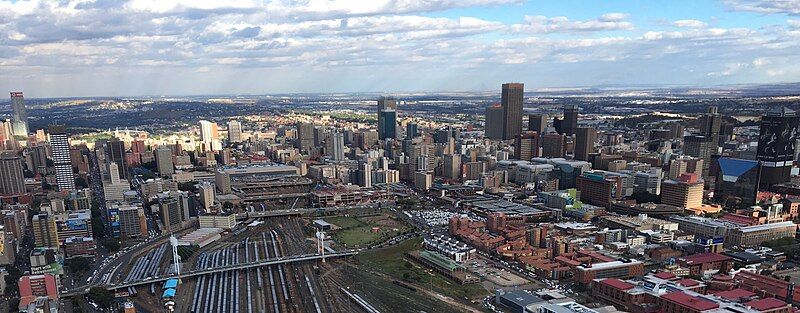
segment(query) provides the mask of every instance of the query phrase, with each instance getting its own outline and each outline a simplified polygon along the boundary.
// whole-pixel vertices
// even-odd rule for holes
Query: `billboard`
[[[113,237],[119,237],[120,235],[120,226],[119,209],[117,208],[111,208],[107,210],[108,214],[108,221],[109,225],[111,228]]]
[[[765,165],[772,167],[783,167],[785,162],[793,160],[798,137],[798,127],[800,123],[800,118],[793,116],[764,116],[761,123],[757,151],[757,158],[761,161],[766,161]]]

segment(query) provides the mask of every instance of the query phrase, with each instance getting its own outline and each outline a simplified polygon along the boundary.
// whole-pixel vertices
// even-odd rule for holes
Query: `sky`
[[[604,86],[704,86],[790,82],[800,81],[800,0],[655,0],[651,1],[399,0],[126,0],[50,0],[16,1],[0,0],[0,90],[23,91],[27,97],[116,96],[365,92],[497,91],[503,82],[524,82],[527,90],[550,88]]]

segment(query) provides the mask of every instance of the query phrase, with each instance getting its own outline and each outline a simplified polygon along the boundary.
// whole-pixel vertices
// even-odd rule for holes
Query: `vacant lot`
[[[325,218],[325,221],[335,225],[340,228],[331,232],[333,239],[338,243],[347,248],[362,247],[377,243],[391,238],[409,229],[398,221],[394,219],[387,214],[380,214],[371,216],[362,217],[340,216]],[[377,227],[378,231],[373,231],[373,227]]]

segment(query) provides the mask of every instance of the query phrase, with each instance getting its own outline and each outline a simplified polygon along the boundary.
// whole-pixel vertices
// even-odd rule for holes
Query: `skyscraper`
[[[125,145],[123,141],[115,137],[110,139],[107,143],[107,154],[109,161],[116,163],[119,171],[119,176],[125,179],[129,178],[127,162],[126,163],[125,154],[126,150]]]
[[[172,156],[172,149],[165,147],[161,147],[155,150],[155,159],[158,172],[162,176],[166,176],[174,174],[174,166]]]
[[[564,157],[565,152],[566,148],[566,137],[562,134],[558,134],[552,133],[541,136],[542,146],[542,156],[544,157],[557,158]]]
[[[17,195],[25,193],[26,189],[25,188],[23,172],[23,164],[21,158],[13,156],[0,157],[0,195]]]
[[[379,139],[383,140],[388,138],[397,139],[397,114],[396,110],[392,109],[384,109],[379,112],[379,120],[378,127]]]
[[[297,123],[297,138],[295,142],[295,146],[301,151],[301,153],[309,151],[314,145],[314,125],[310,123]]]
[[[588,155],[595,152],[594,145],[596,141],[597,137],[597,132],[594,128],[590,127],[579,127],[576,131],[576,139],[574,157],[577,160],[588,161]]]
[[[496,104],[487,107],[485,113],[485,137],[490,139],[499,140],[503,139],[504,124],[503,117],[504,111],[502,105]]]
[[[503,132],[502,139],[505,140],[513,139],[522,132],[522,121],[524,84],[520,83],[507,83],[502,85],[501,100],[501,105],[503,109]]]
[[[381,96],[377,101],[378,124],[378,128],[379,138],[383,139],[387,138],[385,133],[384,127],[387,127],[388,123],[384,121],[384,117],[391,116],[393,114],[388,114],[384,115],[383,112],[386,110],[393,110],[394,122],[396,123],[397,100],[392,97],[385,97]],[[396,138],[396,125],[395,128],[395,136],[389,138]]]
[[[25,107],[23,93],[21,92],[11,92],[12,108],[12,116],[13,134],[16,136],[21,136],[26,137],[28,134],[28,122],[26,109]]]
[[[418,128],[418,124],[416,123],[408,123],[406,126],[406,139],[411,139],[416,137],[419,135]]]
[[[537,132],[539,134],[544,134],[547,127],[548,119],[548,115],[537,114],[533,114],[528,116],[528,130]]]
[[[335,160],[345,160],[344,147],[344,134],[340,132],[334,132],[328,139],[326,143],[327,145],[327,154]]]
[[[576,131],[578,122],[579,110],[579,106],[572,104],[574,105],[566,105],[564,108],[564,117],[561,123],[561,129],[564,134],[569,135],[574,135]]]
[[[790,181],[791,172],[795,150],[800,129],[800,118],[797,117],[795,112],[785,107],[769,112],[762,116],[756,158],[761,164],[761,176],[759,190],[768,190],[775,184],[785,183]]]
[[[518,135],[515,141],[514,151],[514,155],[515,159],[521,160],[530,161],[531,158],[540,156],[539,149],[539,134],[534,131],[527,131]]]
[[[216,123],[204,120],[199,121],[200,125],[200,129],[201,141],[203,145],[204,150],[209,151],[218,150],[221,148],[219,143],[218,132],[218,126]]]
[[[69,148],[69,136],[65,125],[51,125],[49,128],[53,161],[56,173],[56,179],[59,190],[75,190],[75,185],[74,176],[71,164]]]
[[[228,141],[231,143],[241,142],[242,140],[242,127],[240,122],[236,120],[230,120],[228,123]]]

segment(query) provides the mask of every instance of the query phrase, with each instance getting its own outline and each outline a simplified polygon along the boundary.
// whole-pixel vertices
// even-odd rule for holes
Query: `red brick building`
[[[715,270],[726,273],[733,267],[733,260],[731,257],[716,253],[702,253],[684,257],[677,260],[678,265],[689,269],[689,275],[701,275],[705,272]]]

